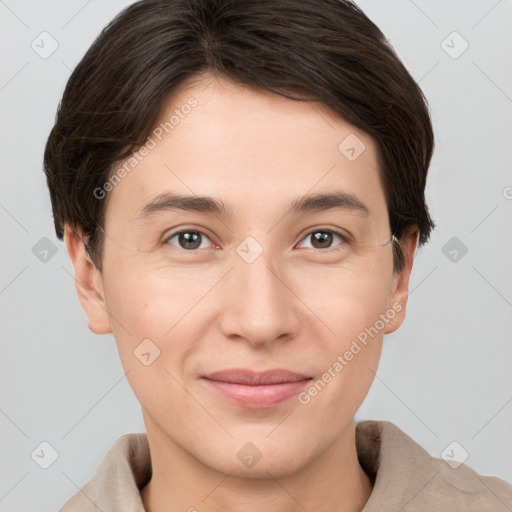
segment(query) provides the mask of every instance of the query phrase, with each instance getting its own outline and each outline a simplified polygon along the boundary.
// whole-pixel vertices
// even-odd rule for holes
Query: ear
[[[397,314],[385,325],[384,334],[392,333],[400,327],[405,319],[407,302],[409,293],[409,280],[412,269],[414,255],[417,245],[419,237],[419,232],[415,226],[404,234],[399,241],[393,243],[400,243],[404,254],[405,260],[404,268],[393,276],[392,293],[388,302],[388,311],[392,310]]]
[[[103,277],[101,273],[92,262],[86,251],[83,241],[83,236],[68,225],[66,225],[64,231],[64,239],[66,247],[74,268],[76,288],[81,304],[88,318],[88,326],[91,331],[97,334],[107,334],[112,332],[110,325],[109,316],[106,305],[103,286]]]

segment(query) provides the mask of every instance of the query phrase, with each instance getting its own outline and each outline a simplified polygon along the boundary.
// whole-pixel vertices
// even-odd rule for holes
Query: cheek
[[[187,324],[178,322],[188,308],[186,296],[191,294],[189,288],[180,286],[180,279],[175,279],[153,278],[156,273],[134,266],[128,269],[119,265],[106,282],[105,293],[113,331],[122,365],[134,394],[146,410],[156,411],[163,404],[172,403],[171,397],[180,392],[180,388],[173,379],[174,374],[181,381],[176,368],[185,357],[187,338],[191,334],[179,329]]]
[[[202,273],[188,270],[185,265],[173,267],[164,261],[155,262],[142,253],[118,251],[110,256],[110,261],[105,261],[105,290],[109,311],[113,317],[118,317],[132,327],[129,331],[134,331],[138,334],[151,335],[161,338],[176,322],[198,299],[203,289],[207,289],[210,280]]]
[[[311,414],[319,424],[340,425],[355,415],[368,392],[378,368],[382,346],[384,324],[380,315],[385,312],[386,293],[373,282],[358,281],[357,286],[351,287],[347,285],[334,290],[328,297],[324,297],[324,309],[319,315],[334,333],[327,334],[319,340],[319,346],[315,356],[322,361],[320,373],[303,399]]]
[[[371,272],[360,274],[345,273],[335,268],[324,268],[318,267],[315,271],[303,272],[301,276],[294,279],[294,290],[317,318],[321,320],[325,328],[325,340],[333,340],[339,344],[339,348],[346,342],[357,336],[361,331],[374,325],[380,314],[384,312],[389,299],[392,280],[391,275],[391,270],[386,268],[376,268]]]
[[[386,269],[380,269],[375,273],[370,273],[363,277],[340,279],[338,273],[326,270],[317,274],[317,282],[326,282],[330,285],[320,290],[317,286],[312,293],[309,279],[301,291],[309,307],[322,322],[318,324],[326,335],[317,337],[317,352],[313,355],[323,362],[321,366],[324,372],[319,379],[328,383],[329,392],[325,393],[325,400],[334,404],[360,404],[373,380],[378,364],[382,347],[382,341],[386,321],[391,321],[394,315],[387,315],[386,306],[388,301],[391,278],[382,276],[391,276],[391,272]],[[309,288],[309,295],[306,295],[306,284]]]
[[[123,253],[112,256],[109,262],[105,261],[104,286],[107,305],[111,320],[111,324],[123,365],[126,371],[132,368],[138,368],[139,362],[133,354],[144,341],[151,349],[152,345],[144,340],[150,340],[157,347],[152,350],[162,352],[155,362],[156,366],[170,367],[180,363],[189,347],[194,344],[194,339],[200,337],[201,322],[197,320],[197,316],[204,308],[207,301],[200,301],[218,280],[217,276],[199,269],[193,272],[183,267],[174,269],[168,265],[151,265],[135,254],[122,260]],[[172,362],[168,356],[172,353]]]

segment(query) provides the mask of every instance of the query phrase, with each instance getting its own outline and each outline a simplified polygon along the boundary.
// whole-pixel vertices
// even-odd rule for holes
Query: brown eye
[[[332,230],[316,230],[307,235],[303,240],[311,238],[311,249],[331,249],[333,242],[337,239],[342,242],[337,245],[343,245],[347,241],[345,237],[340,233]]]
[[[201,248],[201,244],[204,239],[210,240],[205,234],[198,231],[190,230],[186,230],[175,233],[168,238],[167,238],[166,242],[177,247],[181,249],[193,251],[193,250]],[[177,240],[178,245],[171,242],[174,238]]]

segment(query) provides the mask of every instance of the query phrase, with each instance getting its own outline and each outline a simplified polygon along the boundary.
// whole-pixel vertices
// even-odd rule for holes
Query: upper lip
[[[202,377],[211,380],[247,385],[260,385],[286,383],[301,381],[312,377],[283,369],[273,369],[259,372],[247,369],[242,369],[236,368],[216,372],[205,375]]]

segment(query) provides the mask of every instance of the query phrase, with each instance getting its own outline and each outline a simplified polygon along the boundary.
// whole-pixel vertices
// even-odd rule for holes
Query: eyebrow
[[[334,192],[312,194],[301,197],[293,201],[290,209],[296,213],[315,212],[323,211],[331,209],[342,209],[352,211],[361,214],[365,216],[369,216],[369,208],[352,193],[341,191],[332,191]]]
[[[185,195],[169,192],[158,195],[144,206],[136,218],[140,220],[145,219],[159,212],[173,210],[192,211],[200,213],[209,213],[224,218],[233,218],[233,209],[224,202],[208,196]],[[332,192],[311,194],[300,197],[292,201],[289,209],[296,214],[325,211],[331,209],[340,209],[354,212],[365,216],[369,216],[369,208],[353,194],[345,191],[334,191]]]

